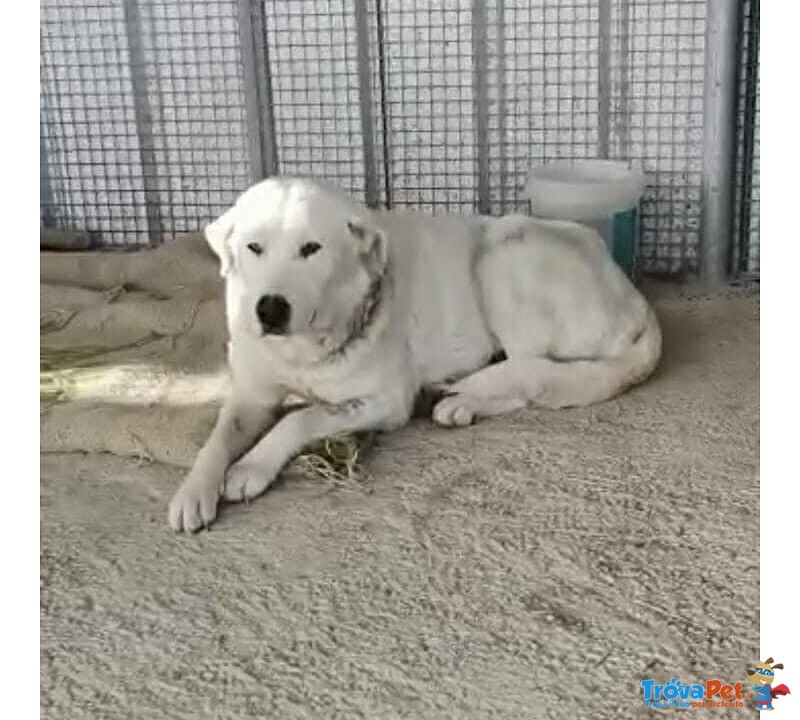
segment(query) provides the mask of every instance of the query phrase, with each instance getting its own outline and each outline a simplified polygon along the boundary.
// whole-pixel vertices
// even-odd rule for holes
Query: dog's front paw
[[[208,527],[216,517],[217,506],[219,497],[219,483],[209,481],[208,479],[190,475],[176,492],[169,505],[168,516],[169,524],[175,532],[193,532],[203,527]]]
[[[223,492],[224,497],[227,501],[234,502],[248,501],[263,493],[274,480],[278,474],[261,465],[245,461],[241,461],[231,466],[227,472]]]
[[[433,410],[433,419],[437,424],[445,426],[468,426],[474,421],[476,414],[476,408],[472,398],[464,394],[458,393],[446,396],[437,403]]]

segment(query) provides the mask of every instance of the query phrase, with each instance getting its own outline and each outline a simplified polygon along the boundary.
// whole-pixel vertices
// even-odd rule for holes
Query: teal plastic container
[[[639,206],[646,182],[643,172],[630,167],[627,162],[599,160],[557,161],[531,171],[525,191],[533,215],[542,218],[578,221],[596,229],[604,239],[611,255],[628,277],[634,282],[639,281]]]
[[[632,281],[638,283],[640,275],[640,269],[638,253],[639,223],[639,214],[638,207],[613,213],[610,217],[597,221],[584,221],[600,233],[614,259],[619,266]]]

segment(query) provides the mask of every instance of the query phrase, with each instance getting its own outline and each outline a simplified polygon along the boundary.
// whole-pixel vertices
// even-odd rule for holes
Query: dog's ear
[[[358,243],[359,253],[364,263],[371,275],[376,276],[380,275],[384,272],[388,259],[388,243],[384,231],[362,218],[351,218],[347,223],[348,230]]]
[[[220,276],[225,277],[229,272],[233,262],[233,256],[230,244],[230,238],[234,229],[234,218],[235,206],[227,211],[213,222],[206,226],[204,233],[206,240],[220,261]]]

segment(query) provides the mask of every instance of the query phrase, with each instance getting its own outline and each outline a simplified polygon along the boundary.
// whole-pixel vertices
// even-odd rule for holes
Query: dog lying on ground
[[[324,184],[304,179],[270,178],[245,191],[232,208],[205,229],[206,239],[219,258],[225,285],[232,392],[220,411],[216,425],[169,507],[169,523],[175,531],[193,531],[214,521],[220,497],[236,502],[261,495],[293,457],[314,441],[341,433],[398,428],[407,422],[420,389],[435,386],[446,391],[433,409],[433,420],[443,426],[465,426],[480,417],[509,412],[530,404],[552,408],[585,405],[609,399],[644,379],[655,369],[661,353],[661,334],[653,310],[615,264],[598,233],[576,223],[536,220],[526,216],[484,217],[429,216],[408,212],[375,212]],[[277,419],[288,395],[301,396],[308,404]],[[501,351],[506,358],[490,365],[490,359]]]

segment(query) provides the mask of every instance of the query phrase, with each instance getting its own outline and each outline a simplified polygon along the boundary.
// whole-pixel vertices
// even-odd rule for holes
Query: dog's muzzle
[[[281,295],[264,295],[257,302],[255,311],[264,334],[285,334],[287,330],[291,314],[291,307],[287,300]]]

